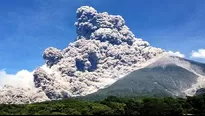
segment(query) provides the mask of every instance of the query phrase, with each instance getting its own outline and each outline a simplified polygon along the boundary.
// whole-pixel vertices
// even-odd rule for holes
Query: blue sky
[[[126,23],[131,30],[138,38],[142,38],[147,41],[153,46],[162,48],[166,50],[179,51],[188,58],[199,61],[205,62],[203,55],[201,58],[190,58],[192,51],[196,51],[201,48],[203,52],[201,54],[205,54],[203,50],[205,47],[205,0],[129,0],[0,0],[0,69],[5,69],[7,73],[15,73],[22,69],[26,69],[30,71],[43,64],[42,54],[45,48],[52,46],[61,49],[65,48],[69,43],[74,41],[76,36],[74,23],[76,20],[76,9],[83,5],[88,5],[93,7],[100,12],[107,12],[111,14],[121,15],[125,19]]]

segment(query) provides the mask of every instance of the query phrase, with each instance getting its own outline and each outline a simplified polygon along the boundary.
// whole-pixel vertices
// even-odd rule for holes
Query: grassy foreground
[[[88,101],[77,99],[68,99],[56,101],[45,102],[32,104],[20,105],[16,105],[12,104],[8,105],[2,104],[0,106],[0,115],[55,115],[172,115],[195,114],[205,114],[205,94],[201,95],[192,97],[187,97],[186,99],[178,98],[172,98],[168,97],[164,98],[157,98],[145,97],[138,99],[140,98],[119,98],[114,96],[110,96],[103,100],[94,102],[92,101]]]

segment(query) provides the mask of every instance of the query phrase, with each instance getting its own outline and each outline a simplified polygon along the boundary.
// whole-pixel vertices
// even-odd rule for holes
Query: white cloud
[[[205,59],[205,49],[198,49],[198,51],[192,51],[191,58],[198,58]]]
[[[176,56],[184,58],[186,56],[178,51],[176,52],[171,51],[168,51],[168,53],[174,56]]]
[[[6,84],[11,85],[15,87],[30,88],[34,87],[33,80],[33,72],[30,72],[26,70],[22,70],[18,72],[15,74],[7,74],[5,70],[0,70],[0,87],[4,86]]]

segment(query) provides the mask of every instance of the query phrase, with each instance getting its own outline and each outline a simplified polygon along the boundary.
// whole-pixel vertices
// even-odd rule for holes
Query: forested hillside
[[[205,114],[205,94],[201,95],[192,97],[187,97],[186,99],[178,98],[173,98],[169,97],[163,98],[156,98],[152,97],[152,98],[148,97],[134,98],[119,98],[114,96],[110,96],[103,100],[94,102],[92,101],[87,101],[79,99],[73,99],[75,98],[56,101],[49,101],[40,103],[21,105],[7,104],[1,104],[0,107],[0,115],[35,115],[40,115],[38,114],[45,115],[125,115],[166,115],[199,114]]]

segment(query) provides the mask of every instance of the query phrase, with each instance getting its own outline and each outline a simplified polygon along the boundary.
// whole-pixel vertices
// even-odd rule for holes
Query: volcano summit
[[[132,89],[134,88],[133,93],[140,95],[140,90],[148,93],[155,93],[155,86],[158,86],[157,90],[164,90],[170,93],[167,95],[181,96],[194,94],[198,88],[202,88],[204,84],[202,84],[204,76],[204,64],[197,64],[178,57],[172,56],[163,49],[150,46],[148,42],[136,37],[135,36],[126,25],[125,21],[120,15],[111,15],[106,12],[100,13],[92,7],[87,6],[79,7],[76,12],[77,21],[75,23],[77,36],[75,42],[69,44],[69,46],[62,50],[52,47],[46,49],[43,54],[43,59],[45,60],[45,64],[35,69],[33,73],[33,83],[32,87],[24,88],[7,85],[0,89],[0,103],[12,103],[17,104],[38,102],[50,100],[56,100],[64,98],[79,96],[85,96],[96,92],[101,89],[105,89],[114,86],[112,91],[118,90],[124,90],[124,87],[130,88],[128,85],[130,79],[134,79]],[[175,75],[164,76],[160,75],[165,71],[169,72],[174,68]],[[152,67],[165,67],[170,66],[166,68],[155,69]],[[150,69],[154,69],[148,73],[143,73],[149,71]],[[183,73],[187,73],[182,78],[181,77]],[[124,79],[126,84],[121,84]],[[170,64],[175,64],[171,68]],[[184,72],[176,73],[178,71],[182,71]],[[176,84],[167,84],[172,82]],[[189,74],[189,78],[185,76]],[[150,88],[147,86],[150,84]]]

